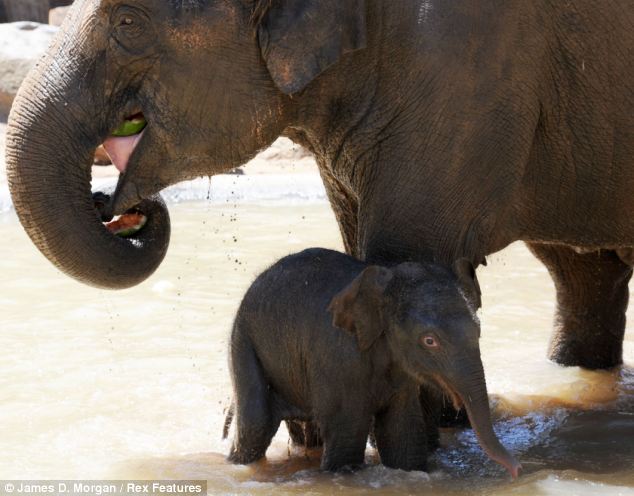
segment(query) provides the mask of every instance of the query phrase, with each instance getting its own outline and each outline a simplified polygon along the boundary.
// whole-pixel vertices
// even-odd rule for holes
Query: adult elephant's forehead
[[[191,9],[184,6],[175,8],[166,24],[166,38],[176,44],[194,50],[204,50],[220,46],[231,49],[231,44],[235,44],[239,36],[248,34],[250,14],[239,2],[224,1],[226,2],[216,2],[202,9]]]

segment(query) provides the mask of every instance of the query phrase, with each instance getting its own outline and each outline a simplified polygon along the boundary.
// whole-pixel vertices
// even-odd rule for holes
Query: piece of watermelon
[[[147,217],[139,212],[134,212],[130,213],[127,213],[120,216],[114,220],[105,224],[105,227],[113,234],[122,237],[128,237],[133,235],[143,228],[147,221]]]

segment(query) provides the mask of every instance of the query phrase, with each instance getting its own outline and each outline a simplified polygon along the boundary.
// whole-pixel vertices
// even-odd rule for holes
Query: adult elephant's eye
[[[137,16],[129,13],[125,13],[120,15],[118,19],[117,27],[123,30],[127,36],[134,36],[140,29],[141,23]]]
[[[120,6],[111,16],[112,36],[117,49],[122,49],[123,53],[138,56],[143,55],[152,45],[155,38],[151,21],[147,13],[141,9],[130,5]]]
[[[131,39],[140,35],[145,31],[144,24],[147,24],[147,18],[139,9],[129,6],[125,6],[116,11],[112,20],[114,25],[116,34],[122,37]]]

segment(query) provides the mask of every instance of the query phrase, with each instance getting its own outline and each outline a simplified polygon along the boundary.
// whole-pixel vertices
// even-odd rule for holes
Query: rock
[[[49,11],[49,16],[48,21],[50,25],[57,26],[61,26],[70,8],[70,7],[66,6],[64,7],[60,7],[54,8]]]
[[[19,22],[15,23],[0,24],[0,117],[8,115],[13,100],[24,78],[46,50],[58,28],[46,25],[28,22]]]
[[[50,5],[48,0],[0,0],[3,8],[2,12],[5,22],[26,21],[30,21],[42,23],[47,23],[49,14]]]

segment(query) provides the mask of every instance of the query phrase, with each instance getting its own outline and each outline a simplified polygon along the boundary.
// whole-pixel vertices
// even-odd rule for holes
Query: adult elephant
[[[161,260],[168,237],[161,234],[162,205],[152,202],[148,228],[156,234],[139,244],[111,236],[99,220],[130,208],[171,184],[194,177],[221,173],[245,162],[280,135],[286,135],[314,152],[348,252],[376,263],[434,259],[449,262],[464,256],[477,263],[516,240],[524,240],[549,269],[557,286],[558,310],[550,357],[561,363],[599,369],[620,363],[632,257],[628,247],[634,246],[634,65],[634,4],[629,0],[533,0],[187,0],[78,0],[51,50],[22,86],[10,118],[7,161],[11,190],[18,215],[35,244],[57,267],[83,282],[107,288],[124,288],[145,279]],[[96,210],[89,187],[92,151],[125,119],[141,111],[149,124],[141,135],[106,141],[122,174],[111,200]]]

